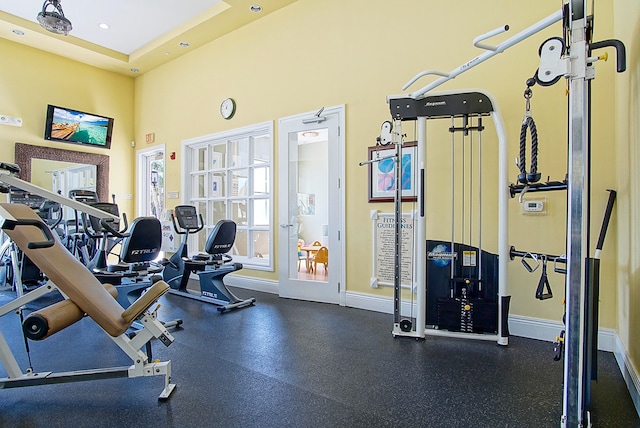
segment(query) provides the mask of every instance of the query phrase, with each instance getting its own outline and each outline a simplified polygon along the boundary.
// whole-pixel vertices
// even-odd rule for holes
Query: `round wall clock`
[[[235,101],[231,98],[226,98],[221,102],[220,109],[221,116],[225,119],[230,119],[232,118],[234,114],[236,109],[236,105]]]

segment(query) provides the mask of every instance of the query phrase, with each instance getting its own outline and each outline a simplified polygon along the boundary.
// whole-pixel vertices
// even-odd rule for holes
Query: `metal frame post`
[[[570,26],[569,30],[570,46],[569,106],[568,153],[568,184],[567,255],[566,304],[566,323],[563,398],[563,415],[561,421],[562,426],[582,426],[585,419],[585,328],[586,260],[588,256],[589,214],[589,173],[588,132],[589,126],[587,64],[588,51],[586,5],[586,0],[572,0],[570,4]]]

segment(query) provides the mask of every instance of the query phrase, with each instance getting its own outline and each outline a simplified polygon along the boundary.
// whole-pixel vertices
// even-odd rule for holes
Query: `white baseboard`
[[[514,315],[509,315],[509,327],[510,335],[553,342],[559,334],[563,327],[561,322]],[[388,297],[381,297],[364,293],[346,292],[346,306],[362,309],[391,314],[393,313],[393,299]],[[598,335],[598,348],[603,351],[614,352],[617,334],[613,329],[600,328]],[[406,314],[411,312],[411,303],[403,300],[402,305],[401,312]]]
[[[363,293],[352,292],[346,291],[346,306],[378,312],[392,314],[393,312],[393,299],[386,297],[381,297],[369,294]]]
[[[273,294],[278,294],[278,281],[272,280],[268,280],[237,275],[227,275],[224,279],[224,283],[229,286]]]
[[[540,340],[553,342],[560,333],[564,326],[561,322],[515,315],[509,315],[509,327],[510,335]],[[614,352],[617,335],[614,329],[603,328],[599,328],[598,333],[598,350],[610,352]]]

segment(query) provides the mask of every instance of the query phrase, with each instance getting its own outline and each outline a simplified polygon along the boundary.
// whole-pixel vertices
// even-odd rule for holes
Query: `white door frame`
[[[136,150],[136,217],[141,216],[142,214],[142,209],[146,201],[149,197],[149,193],[146,180],[146,158],[155,153],[162,153],[166,161],[165,150],[165,145],[163,144],[143,149]],[[165,163],[165,173],[166,171],[166,162]]]
[[[338,197],[336,202],[337,208],[330,214],[329,237],[331,244],[329,278],[337,281],[338,298],[332,303],[337,303],[342,306],[346,305],[345,239],[345,105],[340,105],[326,108],[322,112],[319,119],[316,110],[279,119],[278,132],[278,170],[279,180],[278,203],[278,222],[274,225],[278,231],[279,242],[278,257],[279,289],[282,289],[283,280],[289,283],[290,262],[289,245],[289,228],[280,226],[289,224],[288,214],[289,210],[288,193],[282,193],[283,186],[288,188],[289,172],[289,131],[283,132],[284,129],[290,129],[298,124],[301,129],[314,123],[314,117],[318,127],[322,127],[322,117],[335,116],[338,124],[338,131],[337,146],[330,148],[337,151],[338,162],[331,165],[332,172],[337,177],[337,182],[329,184],[337,189]],[[313,293],[306,289],[303,281],[294,294],[288,293],[284,296],[306,300],[316,300]]]

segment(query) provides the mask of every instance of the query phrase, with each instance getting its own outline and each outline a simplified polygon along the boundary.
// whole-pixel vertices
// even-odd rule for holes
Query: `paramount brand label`
[[[427,259],[430,260],[449,260],[456,259],[457,257],[457,253],[452,252],[448,252],[430,251],[427,254]]]
[[[431,102],[426,102],[425,105],[427,107],[440,106],[448,104],[445,102],[447,101],[435,101]]]

